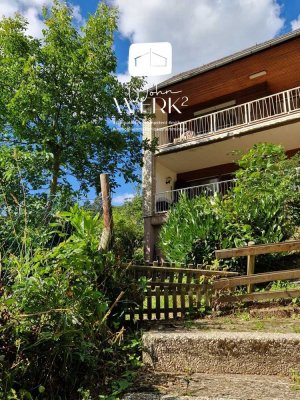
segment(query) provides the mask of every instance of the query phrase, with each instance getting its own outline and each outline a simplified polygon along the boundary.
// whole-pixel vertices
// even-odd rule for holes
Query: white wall
[[[166,167],[160,163],[156,159],[155,166],[155,193],[165,192],[166,191],[173,190],[174,188],[174,184],[176,180],[176,172]],[[171,178],[171,181],[168,185],[166,182],[166,178],[170,178],[169,177]]]

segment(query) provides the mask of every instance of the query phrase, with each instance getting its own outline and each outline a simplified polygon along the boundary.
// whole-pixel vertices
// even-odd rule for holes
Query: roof
[[[248,56],[259,52],[273,46],[280,44],[289,40],[300,36],[300,29],[298,29],[293,31],[264,42],[253,46],[220,59],[212,62],[190,70],[177,74],[170,78],[158,84],[156,88],[161,88],[172,85],[208,71],[219,67],[229,63]]]

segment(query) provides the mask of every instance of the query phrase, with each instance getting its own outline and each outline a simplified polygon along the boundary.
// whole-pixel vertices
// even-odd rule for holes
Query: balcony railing
[[[300,110],[300,87],[298,87],[236,106],[232,107],[216,112],[185,121],[155,130],[155,135],[158,139],[158,145],[162,146],[170,144],[179,144],[186,141],[193,140],[202,135],[209,136],[218,133],[218,134],[229,130],[233,130],[237,128],[250,125],[279,116],[282,116]]]
[[[235,185],[236,179],[231,179],[233,180],[228,180],[202,185],[168,191],[155,194],[155,213],[162,213],[168,211],[172,205],[176,203],[179,199],[182,194],[184,194],[190,199],[204,194],[208,196],[212,196],[216,193],[225,194]]]

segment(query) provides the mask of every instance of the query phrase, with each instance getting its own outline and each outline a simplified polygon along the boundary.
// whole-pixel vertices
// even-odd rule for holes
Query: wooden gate
[[[157,266],[130,266],[130,272],[134,280],[144,280],[145,285],[144,298],[128,311],[128,318],[131,320],[165,320],[184,317],[188,313],[195,313],[199,312],[201,308],[210,304],[212,293],[212,281],[217,278],[239,275],[237,273],[222,271],[213,271],[200,269],[186,268],[181,268],[166,266],[161,267]]]

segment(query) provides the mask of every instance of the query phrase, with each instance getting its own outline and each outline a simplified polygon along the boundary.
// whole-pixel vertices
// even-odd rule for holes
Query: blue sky
[[[187,70],[217,59],[300,27],[300,0],[107,0],[112,4],[118,7],[120,12],[119,25],[119,31],[116,35],[115,48],[118,61],[117,74],[122,81],[129,78],[127,68],[128,51],[131,43],[144,42],[169,41],[173,47],[173,74]],[[17,11],[21,12],[29,21],[29,30],[31,34],[39,36],[42,27],[41,10],[43,4],[51,5],[52,0],[0,0],[0,14],[8,16]],[[79,23],[83,23],[90,13],[94,13],[98,4],[98,0],[70,0],[75,8],[76,18]],[[124,198],[132,195],[135,191],[135,186],[131,184],[126,184],[120,179],[120,188],[115,191],[115,204],[121,204]],[[154,83],[163,78],[159,77],[149,82]],[[92,198],[95,193],[91,192]]]

